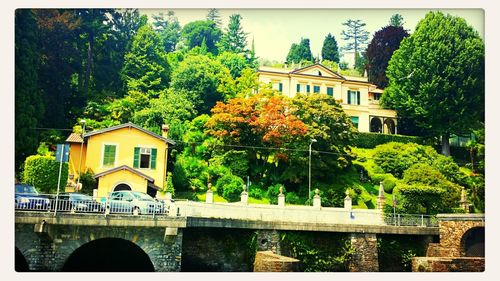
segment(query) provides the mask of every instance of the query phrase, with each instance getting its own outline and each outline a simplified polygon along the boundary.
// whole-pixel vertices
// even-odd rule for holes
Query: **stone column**
[[[246,190],[246,186],[244,183],[243,188],[243,192],[241,194],[241,204],[244,205],[248,205],[248,194]]]
[[[377,239],[376,234],[366,233],[351,233],[350,236],[351,243],[351,247],[354,248],[354,253],[351,257],[348,267],[350,272],[378,272],[379,270],[378,260]]]
[[[344,209],[347,211],[351,211],[352,209],[352,200],[349,196],[349,194],[347,190],[346,191],[346,197],[344,199]]]
[[[462,187],[461,194],[460,206],[463,210],[464,208],[465,213],[469,213],[469,206],[467,198],[467,195],[464,187]]]
[[[278,206],[283,207],[285,207],[285,195],[283,193],[283,189],[282,185],[279,189],[280,193],[278,196]]]
[[[385,203],[385,197],[383,184],[381,181],[379,187],[379,192],[377,198],[377,209],[382,210],[383,210]]]
[[[313,207],[317,209],[321,209],[321,198],[319,194],[319,189],[315,189],[315,194],[313,198]]]
[[[206,203],[213,203],[213,191],[211,189],[211,183],[208,183],[208,189],[206,193]]]

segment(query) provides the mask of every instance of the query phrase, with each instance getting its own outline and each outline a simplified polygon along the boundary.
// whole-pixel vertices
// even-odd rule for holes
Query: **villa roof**
[[[155,180],[151,177],[141,172],[126,165],[122,165],[108,170],[94,175],[93,178],[96,179],[100,177],[114,173],[120,171],[125,170],[135,174],[153,183],[154,181]]]
[[[71,133],[66,140],[66,142],[73,143],[81,143],[83,142],[83,138],[82,138],[81,134],[73,133]]]
[[[99,130],[90,132],[85,134],[84,133],[84,137],[89,137],[95,135],[104,133],[124,128],[134,128],[151,136],[164,141],[170,144],[175,145],[175,141],[173,141],[173,140],[156,134],[137,125],[129,122],[130,123],[126,123]]]

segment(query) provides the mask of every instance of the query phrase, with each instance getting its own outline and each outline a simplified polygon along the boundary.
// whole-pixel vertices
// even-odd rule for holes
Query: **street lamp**
[[[309,188],[308,195],[309,205],[311,205],[311,172],[311,160],[312,144],[318,141],[315,139],[311,139],[311,141],[309,147]]]
[[[86,121],[83,119],[79,121],[82,125],[82,141],[80,151],[79,165],[79,169],[77,183],[77,189],[79,186],[81,176],[81,172],[82,158],[83,147],[84,139],[85,129]]]

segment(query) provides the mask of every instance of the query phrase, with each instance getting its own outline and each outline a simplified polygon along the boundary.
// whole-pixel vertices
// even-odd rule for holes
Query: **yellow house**
[[[176,143],[167,137],[168,126],[162,125],[162,136],[153,133],[132,123],[128,123],[90,132],[84,134],[82,139],[81,135],[73,133],[65,140],[70,144],[69,167],[69,180],[75,182],[81,172],[92,170],[94,174],[94,178],[98,180],[98,187],[97,196],[106,197],[110,192],[120,190],[131,190],[143,192],[155,196],[157,191],[163,188],[166,176],[168,150],[168,146]]]
[[[397,134],[397,118],[396,111],[380,108],[379,101],[383,91],[367,81],[367,78],[361,77],[350,77],[341,75],[320,64],[315,64],[309,66],[297,69],[276,68],[268,67],[261,67],[258,72],[258,78],[260,83],[271,84],[273,89],[277,90],[289,97],[294,97],[297,93],[316,94],[326,94],[335,98],[360,132],[372,132],[390,134]]]

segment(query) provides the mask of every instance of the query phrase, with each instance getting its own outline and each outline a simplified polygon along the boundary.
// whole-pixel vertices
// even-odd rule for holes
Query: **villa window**
[[[327,94],[328,96],[332,96],[333,98],[333,87],[327,87]]]
[[[279,83],[278,87],[278,91],[283,92],[283,83]]]
[[[114,166],[115,164],[116,149],[116,145],[104,145],[103,164],[103,166]]]
[[[155,169],[156,167],[156,163],[157,149],[155,148],[151,148],[135,147],[134,150],[134,168],[149,169]]]
[[[310,93],[310,85],[306,85],[306,92],[309,93]]]
[[[320,86],[315,86],[317,85],[313,86],[313,92],[315,93],[319,93],[320,91]]]
[[[381,97],[381,93],[373,93],[373,98],[375,101],[379,101]]]
[[[360,105],[360,92],[358,91],[354,91],[348,90],[347,92],[348,104]]]
[[[296,86],[296,92],[299,93],[300,93],[301,87],[300,83],[299,85],[298,83]]]
[[[359,128],[359,117],[357,116],[351,116],[350,118],[352,122],[356,128]]]

